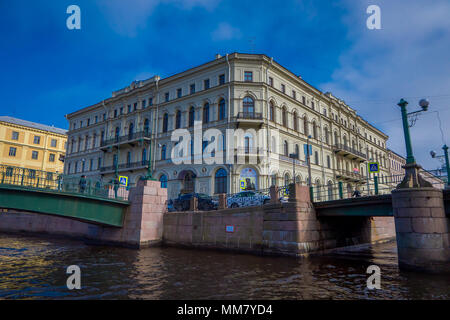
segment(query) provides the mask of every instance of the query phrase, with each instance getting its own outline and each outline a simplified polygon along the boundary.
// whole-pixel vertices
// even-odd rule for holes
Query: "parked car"
[[[183,194],[178,196],[178,198],[174,199],[173,204],[175,211],[185,211],[189,210],[190,206],[190,202],[193,197],[198,198],[198,210],[214,210],[218,208],[218,202],[214,200],[208,195],[200,193],[190,193],[188,194]]]
[[[265,204],[270,201],[270,196],[260,193],[253,191],[242,191],[242,192],[232,195],[227,198],[227,206],[231,208],[242,207],[253,206],[257,206]]]

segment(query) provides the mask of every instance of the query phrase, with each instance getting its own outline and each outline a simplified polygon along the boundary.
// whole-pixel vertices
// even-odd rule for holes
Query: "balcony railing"
[[[288,162],[292,163],[293,160],[293,158],[291,158],[287,156],[280,154],[279,156],[279,160]],[[301,160],[297,159],[294,159],[295,161],[295,163],[296,165],[307,166],[307,165],[306,161]]]
[[[354,181],[356,182],[360,181],[364,181],[364,177],[358,172],[352,172],[350,171],[337,169],[335,172],[337,178],[342,178],[348,180]]]
[[[260,120],[262,120],[262,113],[248,112],[239,112],[237,118],[240,119]]]
[[[142,132],[138,132],[127,134],[128,135],[119,136],[109,139],[101,141],[101,147],[105,147],[110,145],[124,143],[134,141],[138,139],[145,138],[150,138],[151,134],[149,131],[140,131]]]
[[[366,160],[367,160],[367,155],[353,148],[343,144],[337,143],[339,144],[335,144],[333,148],[335,152],[342,152],[353,155],[355,159]]]
[[[148,160],[145,160],[141,161],[130,163],[119,164],[118,167],[119,170],[125,170],[123,169],[129,170],[139,168],[139,169],[148,167],[149,162]],[[115,171],[116,167],[117,166],[114,165],[110,166],[101,167],[99,172],[102,172]]]

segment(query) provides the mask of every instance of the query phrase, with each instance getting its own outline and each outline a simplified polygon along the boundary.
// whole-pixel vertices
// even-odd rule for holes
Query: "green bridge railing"
[[[80,176],[72,176],[39,170],[4,165],[0,165],[0,185],[4,185],[17,186],[29,189],[41,190],[87,196],[88,197],[122,200],[128,200],[128,192],[129,188],[118,184],[113,181],[106,183],[102,181],[84,178],[83,180]]]

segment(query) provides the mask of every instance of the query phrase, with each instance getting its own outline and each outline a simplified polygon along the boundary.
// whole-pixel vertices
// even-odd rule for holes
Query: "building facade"
[[[406,158],[400,155],[389,149],[388,150],[388,163],[389,171],[391,186],[394,187],[400,183],[402,181],[405,174],[405,171],[403,167],[406,163]]]
[[[5,116],[0,116],[0,164],[6,166],[28,168],[28,169],[59,173],[63,173],[64,167],[64,161],[67,139],[66,130],[54,127]]]
[[[367,160],[380,162],[380,183],[390,174],[386,144],[388,136],[367,122],[343,101],[328,93],[323,93],[265,55],[232,53],[223,57],[219,55],[212,61],[164,79],[157,76],[144,81],[134,81],[127,87],[112,93],[112,97],[67,115],[69,124],[66,174],[84,174],[96,179],[111,180],[118,176],[127,176],[132,184],[146,174],[149,163],[153,174],[168,190],[169,198],[176,198],[180,192],[221,193],[236,193],[243,189],[266,189],[273,185],[283,186],[293,181],[294,171],[297,182],[308,183],[307,142],[311,145],[310,152],[311,184],[318,190],[317,197],[333,198],[338,181],[343,183],[345,192],[349,194],[356,188],[364,190],[367,179]],[[236,159],[231,152],[243,155],[238,162],[210,163],[206,160],[222,152],[225,159]],[[187,139],[188,150],[181,153],[176,149],[181,140],[171,141],[174,133]],[[173,164],[172,155],[175,150],[181,158],[193,159],[194,164]],[[199,141],[191,137],[199,124],[204,135]],[[218,147],[207,156],[204,152],[214,141]],[[227,130],[234,130],[235,135],[227,136]],[[210,139],[207,132],[214,132],[216,136]]]

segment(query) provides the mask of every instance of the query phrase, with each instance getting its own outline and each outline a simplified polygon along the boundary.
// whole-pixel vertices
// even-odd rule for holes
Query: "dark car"
[[[217,201],[213,200],[210,196],[200,193],[190,193],[188,194],[184,194],[180,195],[175,199],[173,201],[173,206],[176,211],[185,211],[189,210],[190,206],[190,202],[193,197],[198,198],[198,210],[213,210],[217,209],[218,205]]]

